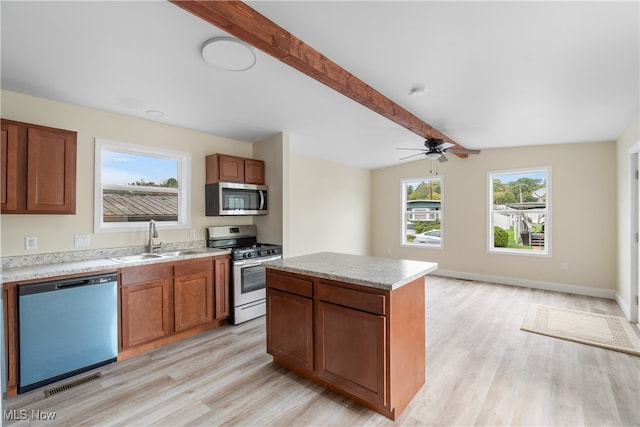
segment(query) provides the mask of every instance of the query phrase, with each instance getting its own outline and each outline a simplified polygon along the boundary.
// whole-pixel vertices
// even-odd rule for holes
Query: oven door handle
[[[278,260],[282,258],[282,257],[283,256],[279,255],[278,256],[263,258],[248,260],[238,261],[234,261],[234,265],[240,267],[252,267],[261,265],[264,262]]]

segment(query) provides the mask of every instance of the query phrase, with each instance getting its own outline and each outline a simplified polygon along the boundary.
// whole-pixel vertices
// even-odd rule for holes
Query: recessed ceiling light
[[[417,97],[418,96],[422,96],[424,93],[424,88],[420,87],[414,87],[410,89],[409,94],[411,96]]]
[[[148,116],[156,118],[159,118],[164,116],[164,114],[162,111],[156,110],[147,110],[146,113]]]
[[[217,68],[229,71],[244,71],[253,67],[256,62],[256,55],[252,47],[236,38],[223,36],[210,39],[203,44],[202,49],[202,56],[207,63]]]

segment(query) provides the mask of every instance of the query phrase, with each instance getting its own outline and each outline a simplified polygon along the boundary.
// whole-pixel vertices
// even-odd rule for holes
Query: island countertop
[[[355,255],[329,252],[316,253],[273,261],[264,262],[264,266],[271,269],[318,277],[387,290],[394,290],[408,283],[437,269],[437,263],[419,261]]]

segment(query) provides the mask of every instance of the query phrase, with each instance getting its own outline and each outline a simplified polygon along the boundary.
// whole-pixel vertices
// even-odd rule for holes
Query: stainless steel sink
[[[153,253],[145,253],[136,255],[132,255],[116,257],[108,258],[117,262],[125,263],[141,261],[157,259],[166,258],[177,257],[185,255],[192,255],[206,252],[204,250],[192,249],[190,250],[186,250],[172,251]]]
[[[162,255],[158,254],[144,253],[142,254],[125,256],[109,258],[114,261],[124,263],[140,261],[162,258]]]
[[[171,251],[159,253],[157,254],[164,257],[174,257],[186,255],[192,255],[197,254],[204,253],[204,251],[195,249],[196,250],[187,250]]]

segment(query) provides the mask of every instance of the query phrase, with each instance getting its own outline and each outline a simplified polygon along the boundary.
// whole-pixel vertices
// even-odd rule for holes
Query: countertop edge
[[[1,273],[1,277],[2,283],[6,283],[32,281],[40,279],[47,279],[55,277],[105,271],[116,271],[120,269],[144,265],[161,263],[166,262],[174,262],[191,259],[228,255],[230,254],[230,250],[215,249],[207,249],[206,252],[163,258],[136,261],[124,263],[115,261],[108,258],[47,264],[30,265],[18,267],[4,268]]]
[[[308,270],[300,268],[280,265],[273,265],[268,262],[263,265],[268,269],[269,269],[299,274],[332,280],[379,289],[388,290],[395,290],[438,269],[438,263],[424,262],[430,265],[424,269],[407,276],[397,281],[390,285],[383,283],[335,274],[330,274],[315,270]]]

